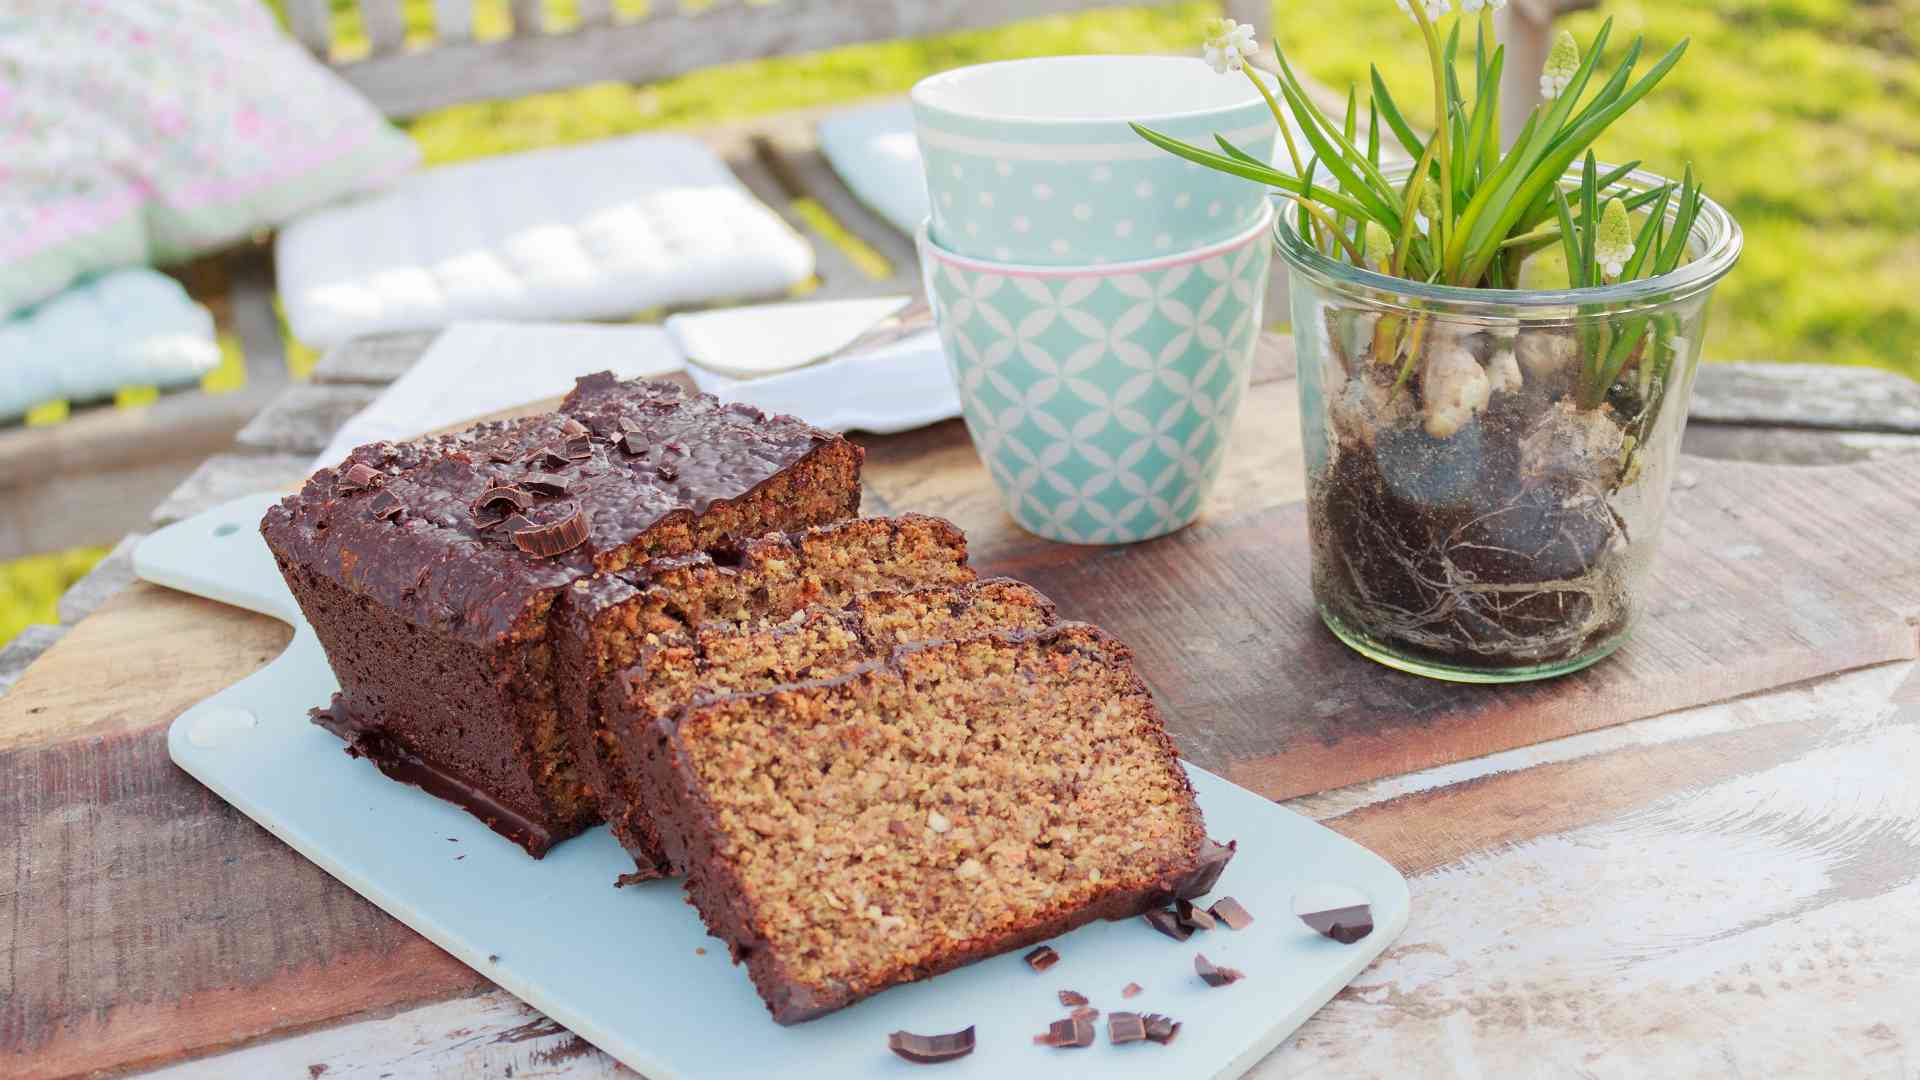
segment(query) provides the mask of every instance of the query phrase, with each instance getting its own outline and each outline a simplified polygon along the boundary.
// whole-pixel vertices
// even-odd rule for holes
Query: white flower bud
[[[1566,92],[1578,71],[1581,61],[1577,42],[1570,32],[1562,31],[1554,42],[1540,78],[1540,86],[1542,97],[1548,100],[1556,99]]]

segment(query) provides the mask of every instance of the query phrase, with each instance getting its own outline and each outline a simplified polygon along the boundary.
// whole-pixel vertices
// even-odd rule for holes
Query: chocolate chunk
[[[1145,1022],[1139,1014],[1130,1012],[1116,1012],[1109,1015],[1108,1020],[1109,1043],[1119,1045],[1144,1040],[1147,1036]]]
[[[493,484],[470,505],[470,511],[477,517],[485,510],[503,514],[528,508],[534,501],[531,492],[510,484]]]
[[[373,489],[385,483],[385,474],[364,463],[357,463],[352,466],[337,480],[336,489],[340,494],[346,494]]]
[[[1032,950],[1022,958],[1035,972],[1043,972],[1058,962],[1060,958],[1058,953],[1050,946],[1043,945]]]
[[[588,459],[592,457],[592,440],[590,436],[584,434],[568,438],[565,449],[566,458],[576,461]]]
[[[644,455],[650,449],[644,433],[636,430],[629,430],[622,434],[619,444],[624,452],[631,455]]]
[[[1071,990],[1060,990],[1057,995],[1061,1004],[1068,1007],[1089,1005],[1089,999],[1082,994]]]
[[[521,486],[536,493],[553,496],[566,495],[570,482],[564,477],[555,474],[543,472],[533,472],[522,477],[520,481]]]
[[[1237,841],[1231,841],[1223,846],[1209,839],[1205,844],[1197,864],[1175,887],[1174,892],[1177,897],[1198,897],[1212,891],[1237,849]]]
[[[1170,1044],[1178,1035],[1181,1024],[1162,1014],[1148,1014],[1144,1018],[1146,1038],[1162,1045]]]
[[[524,463],[540,468],[553,469],[564,468],[572,463],[572,459],[567,456],[564,447],[549,446],[534,449],[522,459]]]
[[[1216,921],[1208,911],[1195,905],[1191,900],[1183,898],[1176,901],[1176,915],[1179,923],[1195,930],[1211,930],[1216,928]]]
[[[1142,987],[1137,983],[1131,982],[1122,989],[1121,994],[1123,998],[1130,999],[1142,992]]]
[[[1100,1010],[1089,1005],[1074,1008],[1070,1014],[1070,1019],[1091,1021],[1097,1019],[1100,1014]]]
[[[890,1034],[888,1040],[889,1049],[897,1055],[911,1062],[923,1064],[936,1064],[967,1056],[975,1049],[975,1028],[970,1026],[960,1031],[948,1034],[925,1036],[903,1031],[896,1031]]]
[[[1310,927],[1323,935],[1343,944],[1352,944],[1368,936],[1373,931],[1373,922],[1369,904],[1356,905],[1300,914],[1300,918]]]
[[[376,519],[388,520],[396,517],[406,509],[400,499],[387,490],[379,490],[369,502],[369,508]]]
[[[1094,1044],[1095,1030],[1091,1017],[1076,1017],[1054,1021],[1046,1034],[1035,1036],[1033,1041],[1037,1044],[1061,1048],[1083,1048]]]
[[[1146,912],[1144,918],[1156,930],[1178,942],[1185,942],[1194,932],[1192,928],[1181,923],[1176,912],[1171,909],[1161,908]]]
[[[590,531],[590,519],[584,510],[577,507],[571,515],[546,525],[516,530],[511,533],[514,542],[522,551],[541,557],[553,557],[574,549],[586,541]]]
[[[567,416],[561,421],[560,428],[562,434],[568,437],[569,441],[578,438],[590,436],[590,429],[575,417]]]
[[[1244,978],[1244,973],[1232,968],[1218,967],[1212,963],[1202,954],[1195,954],[1195,970],[1199,977],[1210,987],[1223,987]]]
[[[1209,909],[1210,914],[1219,922],[1231,930],[1241,930],[1255,921],[1250,912],[1233,897],[1229,896],[1216,901]]]
[[[669,465],[663,464],[655,467],[655,474],[661,481],[668,482],[672,482],[678,479],[679,473],[677,469]]]

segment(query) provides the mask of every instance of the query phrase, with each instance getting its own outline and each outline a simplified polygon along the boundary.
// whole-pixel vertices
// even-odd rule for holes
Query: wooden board
[[[1004,517],[958,424],[869,442],[869,509],[943,512],[967,528],[983,567],[1030,577],[1072,614],[1096,619],[1133,644],[1190,756],[1269,796],[1321,790],[1914,654],[1920,571],[1909,540],[1920,517],[1920,459],[1800,471],[1687,460],[1677,496],[1652,617],[1634,645],[1592,673],[1543,687],[1493,691],[1441,686],[1390,673],[1349,655],[1318,627],[1307,608],[1301,534],[1297,407],[1284,353],[1270,347],[1238,430],[1223,485],[1200,526],[1156,543],[1121,549],[1068,549],[1031,540]],[[0,932],[10,966],[0,1006],[0,1074],[49,1076],[172,1060],[394,1007],[440,1001],[486,989],[485,980],[415,937],[259,831],[166,762],[163,726],[193,702],[259,666],[287,637],[276,622],[140,585],[83,621],[0,702],[0,856],[14,869]],[[1412,867],[1426,865],[1400,842],[1367,836]]]

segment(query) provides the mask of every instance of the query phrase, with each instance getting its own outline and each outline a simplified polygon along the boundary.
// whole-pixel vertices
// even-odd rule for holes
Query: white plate
[[[743,972],[733,967],[671,881],[616,890],[611,881],[631,864],[604,828],[567,842],[537,862],[463,812],[343,754],[339,741],[307,720],[307,709],[326,701],[337,683],[256,530],[274,495],[243,498],[153,534],[135,551],[135,569],[147,580],[280,618],[296,629],[288,649],[267,667],[188,710],[170,726],[169,753],[181,768],[331,874],[496,983],[651,1079],[777,1076],[813,1080],[922,1075],[886,1050],[887,1033],[902,1028],[931,1035],[976,1025],[979,1049],[931,1074],[943,1079],[1028,1077],[1231,1077],[1266,1054],[1376,957],[1406,926],[1408,887],[1391,865],[1347,839],[1202,770],[1188,767],[1213,836],[1241,844],[1216,893],[1237,896],[1257,919],[1244,931],[1214,930],[1177,945],[1137,920],[1089,926],[1052,941],[1062,960],[1038,975],[1011,954],[889,992],[817,1021],[784,1029],[772,1022]],[[1055,1051],[1030,1042],[1064,1011],[1055,993],[1077,989],[1103,1011],[1165,1012],[1185,1024],[1176,1043],[1110,1046],[1102,1033],[1093,1048]],[[1344,946],[1316,935],[1289,914],[1293,894],[1327,884],[1355,888],[1371,900],[1377,929],[1359,944]],[[1192,972],[1195,952],[1248,973],[1240,983],[1209,990]],[[1131,981],[1145,992],[1123,1001],[1119,990]]]

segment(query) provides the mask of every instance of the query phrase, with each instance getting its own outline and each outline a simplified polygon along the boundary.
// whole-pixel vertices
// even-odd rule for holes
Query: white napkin
[[[658,327],[579,324],[468,322],[455,324],[440,334],[415,365],[344,426],[313,464],[316,468],[337,464],[355,447],[375,441],[408,439],[427,431],[568,392],[577,377],[608,369],[623,378],[661,375],[683,369],[681,355],[666,332]]]
[[[745,402],[770,412],[791,414],[819,427],[837,431],[859,430],[881,434],[909,430],[960,415],[960,403],[936,331],[929,330],[876,349],[826,363],[751,379],[739,379],[699,367],[701,357],[726,357],[730,367],[775,369],[824,355],[849,342],[909,301],[905,296],[870,299],[777,304],[677,315],[666,320],[666,329],[689,361],[688,373],[700,388],[727,402]]]
[[[665,326],[480,322],[457,323],[445,330],[411,369],[344,425],[314,463],[315,468],[337,464],[355,447],[379,440],[399,440],[568,391],[579,376],[607,369],[624,378],[656,376],[686,369],[700,388],[728,402],[745,402],[771,412],[790,414],[829,430],[886,433],[908,430],[960,415],[960,404],[936,333],[931,330],[871,352],[764,378],[741,381],[685,364],[688,348],[738,350],[800,348],[819,355],[851,340],[903,301],[899,298],[772,305],[675,316]]]

